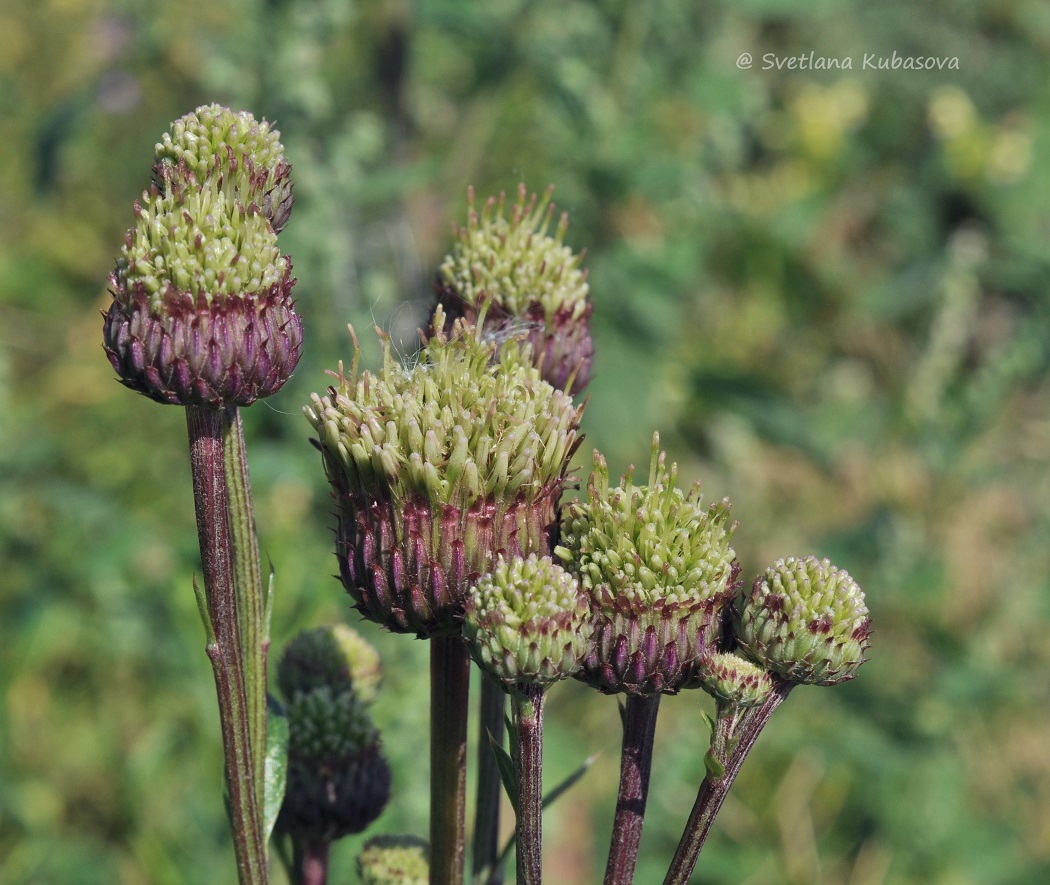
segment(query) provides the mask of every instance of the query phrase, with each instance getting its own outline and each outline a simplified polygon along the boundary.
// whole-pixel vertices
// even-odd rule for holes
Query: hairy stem
[[[232,562],[245,670],[245,685],[251,742],[256,775],[257,803],[263,807],[263,773],[265,769],[266,725],[267,657],[269,642],[265,595],[263,583],[243,428],[239,410],[235,406],[225,409],[223,422],[225,470],[229,494],[228,505],[232,551]]]
[[[465,804],[467,737],[470,661],[465,643],[457,636],[439,636],[431,639],[431,808],[430,831],[431,853],[430,885],[460,885],[463,881],[465,853]]]
[[[771,693],[760,706],[743,710],[724,707],[720,703],[710,752],[717,765],[704,778],[681,839],[663,885],[687,885],[712,824],[747,756],[771,715],[793,688],[793,683],[778,680]],[[722,771],[716,777],[714,771]]]
[[[497,864],[500,852],[498,841],[502,787],[497,761],[489,738],[501,746],[505,729],[505,691],[487,675],[482,676],[477,751],[477,795],[472,852],[472,885],[502,885],[502,867]]]
[[[197,407],[186,407],[193,488],[204,584],[206,627],[209,638],[207,652],[212,665],[217,691],[225,761],[225,770],[239,881],[243,885],[265,885],[267,878],[267,861],[261,806],[259,802],[246,691],[245,666],[234,578],[227,504],[228,491],[224,466],[223,415],[221,411]]]
[[[660,698],[658,694],[651,696],[630,696],[625,703],[620,781],[610,849],[604,885],[628,885],[632,884],[640,843],[648,792],[656,724]]]
[[[519,684],[512,696],[514,711],[516,745],[513,749],[517,787],[516,818],[516,861],[518,885],[540,885],[542,862],[542,802],[543,709],[544,689],[536,685]]]

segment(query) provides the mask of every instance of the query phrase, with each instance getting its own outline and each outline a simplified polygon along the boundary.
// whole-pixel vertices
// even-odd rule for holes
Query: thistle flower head
[[[786,680],[798,683],[830,685],[853,678],[862,662],[869,643],[871,624],[863,593],[848,573],[832,565],[829,560],[809,556],[802,558],[790,557],[776,561],[765,573],[757,578],[743,600],[736,627],[740,646],[764,667]]]
[[[278,684],[285,698],[292,700],[297,693],[305,693],[325,685],[334,691],[353,691],[360,702],[367,704],[373,702],[382,678],[382,669],[379,655],[373,646],[349,626],[338,624],[302,631],[287,645],[278,664],[277,673]]]
[[[356,356],[349,376],[340,368],[338,383],[323,396],[314,395],[304,413],[317,431],[324,462],[340,510],[338,548],[344,583],[364,614],[395,630],[425,634],[455,628],[454,620],[469,586],[495,563],[497,555],[516,556],[548,552],[556,521],[556,509],[571,456],[578,445],[580,413],[567,395],[544,382],[528,360],[527,347],[514,340],[499,346],[462,322],[446,337],[443,311],[437,310],[433,332],[415,365],[406,368],[395,361],[387,341],[384,366],[378,374],[358,373]]]
[[[429,845],[425,840],[412,836],[401,836],[383,835],[368,839],[357,859],[358,872],[363,885],[429,885]]]
[[[475,661],[496,679],[509,687],[519,682],[546,685],[575,674],[589,646],[592,630],[588,597],[581,590],[576,579],[549,558],[532,555],[525,559],[501,560],[491,573],[483,576],[467,597],[464,632]]]
[[[483,306],[487,306],[485,321],[490,327],[503,328],[521,321],[529,332],[533,355],[545,378],[555,387],[577,393],[587,385],[593,360],[593,346],[588,325],[592,310],[586,271],[581,268],[583,253],[578,255],[562,242],[569,222],[564,212],[551,232],[555,206],[550,201],[552,187],[540,197],[520,185],[516,202],[508,208],[505,194],[489,198],[478,212],[472,188],[468,192],[468,225],[454,229],[454,250],[443,260],[435,287],[438,299],[450,321],[462,316],[475,323]]]
[[[207,187],[222,192],[227,199],[247,207],[255,204],[277,233],[285,226],[292,207],[291,166],[285,159],[279,133],[266,121],[257,121],[249,112],[235,112],[216,103],[200,107],[176,121],[156,146],[154,162],[154,182],[162,192],[188,187],[192,189]]]
[[[135,204],[135,225],[129,230],[110,282],[113,301],[104,318],[104,350],[123,384],[161,403],[219,408],[250,403],[274,393],[287,381],[299,360],[303,326],[293,307],[291,261],[279,253],[274,230],[257,200],[249,201],[221,175],[198,181],[193,174],[180,178],[165,177]]]
[[[391,775],[388,765],[380,750],[379,737],[362,702],[350,691],[337,691],[326,685],[307,692],[297,692],[287,708],[289,725],[287,788],[277,824],[281,831],[316,839],[332,840],[361,831],[379,815],[389,798]]]
[[[700,686],[718,700],[738,708],[758,706],[772,692],[773,684],[770,674],[752,662],[733,653],[722,653],[709,650],[702,655],[699,662],[698,675]]]
[[[585,500],[571,503],[563,520],[562,546],[555,551],[569,566],[591,598],[596,617],[596,648],[586,659],[583,678],[605,691],[626,691],[643,694],[677,690],[690,679],[698,658],[718,635],[720,612],[734,593],[737,570],[731,539],[734,530],[728,498],[704,508],[698,486],[686,493],[676,487],[677,465],[665,468],[665,456],[658,448],[658,436],[654,435],[648,485],[634,485],[632,468],[616,487],[611,487],[606,460],[597,452]]]

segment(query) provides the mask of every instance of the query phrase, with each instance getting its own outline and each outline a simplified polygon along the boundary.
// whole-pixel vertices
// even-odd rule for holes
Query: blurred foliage
[[[153,145],[170,121],[205,101],[222,101],[277,121],[295,171],[297,205],[282,243],[294,258],[309,348],[287,389],[246,413],[261,540],[278,573],[275,649],[302,627],[354,616],[332,573],[327,491],[299,406],[349,348],[345,324],[353,321],[374,358],[373,322],[409,351],[469,182],[482,193],[555,182],[558,205],[570,211],[569,243],[589,250],[598,360],[584,425],[616,471],[646,458],[652,429],[711,497],[733,496],[745,575],[783,554],[828,554],[866,587],[876,629],[872,660],[848,686],[795,692],[753,752],[702,856],[696,883],[939,883],[988,885],[1050,881],[1050,471],[1050,297],[1046,251],[1050,207],[1050,7],[1038,0],[719,2],[367,0],[7,0],[0,9],[0,693],[0,881],[13,884],[230,882],[233,862],[218,787],[221,767],[215,699],[190,585],[197,562],[182,415],[119,388],[99,346],[105,281],[147,175]],[[616,703],[573,684],[552,691],[547,759],[551,784],[599,749],[596,768],[549,813],[546,859],[550,882],[597,882],[611,823],[618,752]],[[386,659],[388,681],[374,712],[395,770],[395,798],[374,831],[426,830],[426,645],[362,626]],[[664,700],[639,882],[660,881],[701,778],[704,734],[695,694]],[[863,57],[958,56],[958,71],[863,70]],[[763,58],[809,55],[852,60],[852,70],[767,69]],[[336,851],[333,882],[350,882],[353,843]]]

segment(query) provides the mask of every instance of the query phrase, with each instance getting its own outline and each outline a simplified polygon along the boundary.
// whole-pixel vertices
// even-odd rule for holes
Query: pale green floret
[[[773,685],[771,675],[753,662],[731,653],[710,652],[701,657],[699,675],[701,686],[715,698],[736,707],[745,708],[759,705],[772,691]]]
[[[277,245],[276,236],[263,216],[237,203],[230,203],[222,193],[205,189],[178,195],[144,194],[142,204],[136,206],[136,226],[129,231],[129,240],[122,249],[117,269],[118,297],[127,297],[132,286],[140,283],[150,295],[152,309],[158,309],[164,297],[172,290],[206,298],[209,303],[234,295],[254,294],[267,289],[280,281],[287,271]]]
[[[553,235],[548,234],[553,216],[550,188],[539,200],[534,193],[528,200],[525,186],[520,184],[518,197],[507,218],[505,195],[487,200],[480,213],[475,210],[473,189],[469,193],[468,226],[456,230],[456,241],[452,251],[443,261],[440,269],[441,279],[469,304],[476,306],[481,295],[486,295],[512,315],[521,315],[531,303],[541,302],[547,320],[560,308],[572,307],[574,320],[584,312],[589,289],[586,271],[581,270],[583,255],[576,255],[562,242],[569,222],[563,213]]]
[[[244,159],[250,158],[255,167],[273,173],[285,157],[279,131],[270,128],[268,121],[258,121],[248,112],[235,112],[216,103],[199,108],[174,122],[171,131],[165,134],[155,148],[155,163],[177,165],[181,159],[202,185],[208,177],[222,176],[226,197],[248,204],[263,196],[254,190]]]
[[[327,685],[310,691],[297,694],[287,708],[289,723],[289,751],[300,758],[324,761],[334,758],[347,758],[376,743],[378,739],[378,733],[371,721],[364,704],[350,691],[335,691]]]
[[[358,868],[362,885],[429,885],[428,843],[414,836],[384,836],[373,837],[365,845],[357,859]]]
[[[732,577],[735,553],[730,544],[735,525],[730,519],[729,499],[704,508],[698,486],[685,493],[676,487],[677,464],[665,471],[665,455],[658,452],[658,438],[655,434],[648,486],[633,485],[633,467],[616,487],[610,488],[608,467],[604,458],[595,451],[594,469],[585,500],[572,503],[563,524],[562,545],[555,550],[557,556],[574,567],[585,589],[593,593],[604,587],[616,599],[629,602],[634,608],[645,609],[660,601],[669,606],[686,605],[710,599],[725,592]]]
[[[587,649],[592,630],[589,605],[575,578],[550,559],[533,554],[525,559],[500,560],[494,571],[482,577],[471,591],[466,606],[464,633],[476,661],[495,678],[506,683],[524,682],[545,684],[574,675]]]
[[[741,646],[758,661],[783,678],[794,682],[814,684],[832,684],[851,678],[862,663],[869,643],[870,619],[862,590],[847,572],[832,565],[829,560],[810,556],[803,558],[790,557],[776,561],[755,583],[745,599],[738,630]]]
[[[530,502],[561,478],[577,439],[579,414],[570,397],[542,380],[530,361],[526,347],[515,340],[501,346],[485,342],[475,329],[459,324],[449,339],[440,332],[445,316],[440,309],[434,315],[434,332],[414,366],[404,367],[393,358],[389,341],[385,341],[384,368],[377,374],[358,374],[356,356],[349,376],[340,371],[337,387],[325,397],[314,394],[304,414],[318,432],[330,472],[336,466],[346,475],[336,484],[372,494],[392,494],[395,498],[422,497],[433,505],[451,504],[464,509],[481,498],[510,499],[519,496]]]

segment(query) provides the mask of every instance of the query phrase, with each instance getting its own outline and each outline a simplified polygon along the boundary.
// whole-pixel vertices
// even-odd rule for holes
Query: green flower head
[[[769,673],[750,661],[735,654],[707,651],[701,658],[699,664],[699,681],[702,688],[718,700],[734,707],[744,708],[758,706],[772,691],[773,683]]]
[[[545,685],[575,674],[589,646],[592,630],[589,602],[575,578],[550,559],[533,554],[526,559],[501,560],[492,572],[482,577],[467,598],[464,632],[476,663],[508,687],[518,682]]]
[[[580,393],[589,381],[594,351],[588,323],[592,310],[586,271],[581,268],[584,253],[576,254],[562,242],[569,222],[564,212],[552,234],[554,206],[550,201],[552,187],[541,197],[528,194],[524,184],[519,185],[517,201],[508,208],[505,194],[487,199],[480,212],[476,209],[473,188],[468,191],[469,212],[466,227],[454,228],[455,245],[441,265],[435,287],[438,305],[445,311],[447,327],[457,318],[485,325],[492,334],[503,334],[508,329],[524,329],[532,348],[532,356],[544,379],[559,389]]]
[[[438,309],[432,334],[414,365],[406,368],[393,359],[388,341],[382,371],[358,373],[356,356],[349,375],[340,368],[337,384],[324,395],[315,395],[304,412],[318,433],[325,468],[336,497],[340,520],[337,542],[344,583],[364,614],[396,631],[424,633],[456,630],[455,620],[469,586],[494,565],[498,554],[517,556],[549,552],[559,500],[571,457],[579,443],[580,414],[568,395],[546,384],[528,359],[528,348],[515,340],[501,345],[486,339],[481,331],[459,322],[451,336],[443,334],[444,314]]]
[[[363,885],[429,885],[429,845],[425,840],[412,836],[396,836],[384,835],[371,838],[364,846],[357,859],[358,871]]]
[[[737,622],[737,633],[741,647],[759,663],[785,680],[798,683],[829,685],[851,679],[864,661],[871,630],[871,623],[863,592],[847,572],[832,565],[829,560],[809,556],[802,558],[789,557],[777,561],[758,578],[744,598]]]
[[[227,200],[248,206],[256,203],[275,231],[280,231],[287,221],[292,205],[291,167],[285,160],[279,132],[266,121],[257,121],[249,112],[236,112],[217,104],[203,106],[175,121],[156,146],[154,162],[154,180],[161,191],[178,190],[185,186],[195,189],[206,187],[222,191]]]
[[[597,451],[586,500],[571,503],[563,520],[563,543],[556,551],[591,597],[598,619],[596,653],[587,659],[584,677],[606,691],[626,690],[638,693],[678,690],[688,679],[700,655],[718,635],[721,612],[734,592],[737,570],[731,539],[735,528],[728,498],[705,508],[697,485],[687,493],[676,487],[677,465],[665,468],[665,455],[659,451],[658,435],[654,436],[648,484],[640,486],[633,483],[633,469],[615,486],[610,486],[607,462]]]

